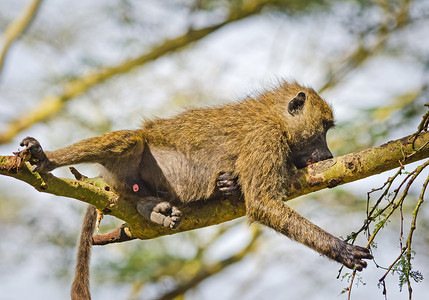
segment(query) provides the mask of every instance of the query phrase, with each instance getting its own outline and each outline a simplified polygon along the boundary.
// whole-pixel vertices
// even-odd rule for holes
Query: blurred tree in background
[[[328,137],[328,143],[336,156],[368,148],[415,132],[425,110],[424,103],[429,101],[429,2],[422,0],[350,0],[346,1],[300,0],[269,1],[265,0],[210,0],[140,1],[125,0],[91,1],[8,0],[0,2],[0,154],[16,151],[20,138],[29,135],[36,136],[48,150],[112,130],[138,127],[141,121],[155,116],[164,117],[175,114],[187,106],[215,105],[231,101],[268,86],[281,77],[292,78],[314,87],[334,107],[338,124]],[[265,228],[248,227],[244,218],[224,224],[149,241],[137,241],[95,248],[92,265],[92,290],[94,299],[167,299],[184,294],[186,299],[324,299],[336,296],[350,283],[336,279],[340,266]],[[2,236],[0,270],[0,299],[44,298],[59,299],[68,297],[76,241],[84,205],[73,200],[38,194],[24,184],[0,176],[0,232]],[[302,197],[288,203],[314,222],[337,236],[346,235],[360,228],[364,219],[368,192],[380,186],[396,172],[392,171],[354,183]],[[374,250],[375,261],[354,282],[360,284],[351,295],[357,299],[369,296],[383,298],[383,287],[376,287],[385,270],[400,253],[401,218],[410,221],[427,171],[411,189],[401,212],[397,212],[380,235]],[[428,278],[429,240],[425,233],[429,229],[427,208],[422,206],[413,243],[415,254],[412,267]],[[409,294],[399,292],[400,276],[389,276],[384,280],[389,299],[405,299]],[[429,287],[426,280],[413,285],[413,297],[422,299]],[[105,218],[100,229],[105,233],[120,224],[119,220]],[[96,169],[78,166],[83,174],[96,176]],[[56,170],[55,174],[71,177],[65,170]],[[357,243],[365,245],[365,238],[360,236]],[[415,164],[405,170],[414,170]]]

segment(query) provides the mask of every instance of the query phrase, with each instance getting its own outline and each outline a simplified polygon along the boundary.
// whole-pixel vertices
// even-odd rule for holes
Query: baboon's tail
[[[89,288],[89,266],[91,254],[92,243],[92,239],[96,223],[97,216],[97,212],[95,206],[89,205],[86,211],[82,226],[79,242],[77,254],[77,258],[75,272],[75,277],[72,285],[71,292],[71,300],[90,300],[91,296]]]

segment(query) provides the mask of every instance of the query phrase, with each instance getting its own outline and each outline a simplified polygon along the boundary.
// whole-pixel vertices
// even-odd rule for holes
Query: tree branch
[[[197,201],[182,207],[183,219],[178,229],[173,231],[150,223],[139,214],[134,204],[119,198],[114,192],[110,191],[106,183],[99,178],[78,180],[58,178],[49,173],[43,174],[31,172],[24,161],[26,157],[12,156],[0,156],[0,175],[11,176],[28,183],[39,191],[60,196],[70,197],[93,205],[106,214],[110,214],[128,223],[117,232],[95,238],[95,243],[103,244],[122,241],[114,239],[120,238],[126,240],[135,238],[144,239],[149,239],[217,224],[237,218],[245,215],[245,208],[243,200],[240,195],[233,195],[227,199],[217,194],[207,201]],[[313,164],[306,168],[299,170],[293,175],[289,184],[284,186],[287,193],[287,200],[325,188],[330,188],[367,177],[413,162],[429,157],[429,132],[422,132],[414,141],[415,135],[392,141],[380,146]]]
[[[2,71],[7,52],[12,44],[25,30],[29,25],[34,18],[42,1],[43,0],[31,0],[18,17],[11,22],[4,32],[1,40],[0,41],[0,76]]]

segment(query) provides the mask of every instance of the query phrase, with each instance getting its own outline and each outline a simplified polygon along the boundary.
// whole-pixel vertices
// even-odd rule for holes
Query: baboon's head
[[[288,85],[287,94],[292,95],[287,105],[286,119],[286,123],[288,135],[288,142],[290,150],[290,156],[294,164],[298,169],[319,161],[332,158],[332,154],[327,145],[326,136],[328,130],[334,126],[333,112],[329,105],[312,89],[303,87],[296,84]]]

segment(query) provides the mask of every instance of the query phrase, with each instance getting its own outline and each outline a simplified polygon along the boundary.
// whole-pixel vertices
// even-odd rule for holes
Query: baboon
[[[270,89],[257,96],[218,107],[190,109],[172,118],[147,120],[140,129],[111,132],[98,137],[86,139],[56,151],[44,152],[37,140],[27,137],[22,142],[32,153],[31,163],[34,171],[48,172],[58,167],[81,163],[98,163],[104,166],[103,177],[119,194],[134,200],[139,212],[153,222],[174,229],[180,224],[181,211],[176,207],[190,202],[209,198],[215,190],[217,181],[233,186],[232,182],[237,182],[244,197],[247,215],[251,221],[256,221],[270,227],[279,232],[350,268],[360,271],[368,265],[364,260],[373,258],[368,249],[346,243],[323,230],[290,208],[282,201],[286,194],[284,187],[294,170],[319,161],[333,158],[326,141],[326,133],[334,124],[333,114],[329,105],[311,88],[302,86],[295,82],[280,82],[276,88]],[[89,209],[82,233],[81,243],[87,246],[78,252],[77,274],[72,289],[72,299],[89,299],[88,278],[88,261],[95,216],[94,209]]]

